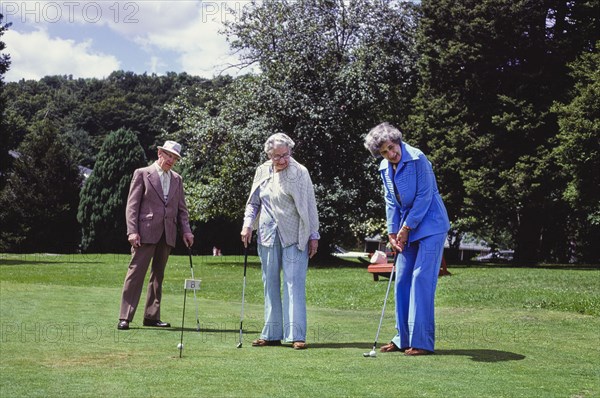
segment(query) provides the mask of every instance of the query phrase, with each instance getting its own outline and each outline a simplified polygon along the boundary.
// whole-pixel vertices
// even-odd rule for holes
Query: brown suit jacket
[[[179,226],[182,234],[191,233],[188,210],[186,206],[182,180],[181,176],[171,170],[171,179],[168,197],[165,202],[159,175],[154,164],[146,167],[135,170],[131,183],[126,209],[127,234],[136,233],[140,235],[142,244],[157,244],[164,231],[167,245],[174,247],[176,243],[177,227]]]

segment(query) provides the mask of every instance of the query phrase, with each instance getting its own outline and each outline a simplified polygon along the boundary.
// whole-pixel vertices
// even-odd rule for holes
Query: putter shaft
[[[370,353],[375,353],[380,331],[385,313],[385,311],[391,285],[395,275],[396,266],[396,262],[398,253],[396,253],[393,260],[393,264],[389,279],[385,296],[384,300],[381,314],[378,327],[375,338],[375,341],[372,350],[369,354],[369,356],[374,356]]]
[[[240,321],[239,338],[239,342],[236,348],[241,348],[243,340],[243,326],[244,310],[245,294],[246,280],[247,264],[248,250],[246,245],[244,251],[244,267],[243,282],[242,297],[241,308]]]

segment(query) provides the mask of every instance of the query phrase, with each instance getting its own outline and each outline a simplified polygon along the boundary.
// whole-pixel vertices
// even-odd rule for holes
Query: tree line
[[[86,249],[109,250],[117,243],[99,243],[122,223],[122,202],[102,197],[102,190],[125,191],[132,167],[155,158],[155,147],[166,137],[181,141],[186,151],[179,168],[184,175],[191,217],[206,237],[226,224],[230,241],[235,241],[254,167],[263,160],[262,143],[272,132],[287,132],[298,142],[294,156],[309,167],[315,185],[324,243],[354,245],[367,234],[382,232],[384,213],[376,162],[361,145],[367,131],[381,121],[389,121],[403,130],[406,141],[422,149],[432,162],[452,223],[450,242],[456,249],[465,233],[473,234],[497,248],[514,248],[519,263],[550,261],[598,262],[593,238],[600,236],[600,141],[599,2],[478,0],[405,2],[380,0],[324,0],[266,1],[251,5],[224,29],[232,50],[238,53],[241,67],[256,66],[261,72],[231,78],[199,79],[182,73],[156,77],[117,71],[106,79],[75,79],[55,76],[3,85],[3,145],[28,156],[43,156],[39,151],[26,152],[44,132],[60,137],[59,153],[74,164],[93,166],[94,171],[70,209],[80,209],[80,220],[88,220],[72,239]],[[34,250],[7,238],[13,234],[30,241],[28,233],[8,231],[5,216],[18,220],[32,213],[33,197],[28,209],[10,207],[10,201],[35,192],[16,192],[14,186],[20,182],[18,158],[3,166],[0,211],[2,250]],[[115,210],[114,221],[99,209],[110,203]],[[123,162],[122,169],[110,164]],[[100,178],[102,168],[110,169]]]

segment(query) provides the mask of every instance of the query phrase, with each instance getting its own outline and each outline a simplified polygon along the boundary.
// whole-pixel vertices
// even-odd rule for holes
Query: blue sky
[[[229,0],[209,1],[187,0],[163,1],[145,0],[129,1],[107,0],[85,1],[70,0],[60,1],[0,0],[0,11],[4,16],[3,22],[13,24],[2,38],[8,48],[4,51],[11,55],[11,68],[5,76],[6,82],[24,79],[39,79],[47,75],[72,75],[76,78],[105,77],[115,70],[132,71],[139,74],[146,73],[186,72],[190,74],[210,78],[222,73],[234,74],[239,72],[235,68],[224,71],[227,66],[237,62],[237,57],[231,53],[224,36],[218,33],[223,21],[237,18],[226,11],[228,7],[240,11],[248,4],[249,0]]]

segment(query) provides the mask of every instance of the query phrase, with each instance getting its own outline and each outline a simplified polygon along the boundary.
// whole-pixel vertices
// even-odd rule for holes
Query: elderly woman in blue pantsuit
[[[265,323],[260,338],[252,342],[252,346],[259,347],[280,345],[282,340],[291,343],[293,348],[299,350],[307,348],[306,339],[307,324],[305,290],[308,260],[317,253],[319,234],[319,222],[313,185],[307,169],[291,156],[294,143],[287,134],[277,133],[269,137],[265,143],[264,150],[269,159],[257,168],[246,207],[241,235],[242,241],[246,247],[250,242],[253,229],[257,228],[257,243],[258,253],[261,260],[265,299],[264,306]],[[283,299],[281,295],[281,274],[283,274]]]
[[[434,299],[444,245],[450,225],[447,213],[438,189],[436,180],[431,164],[422,152],[402,141],[402,133],[389,123],[382,123],[372,129],[365,138],[364,145],[374,157],[383,157],[379,167],[379,172],[383,182],[389,243],[397,253],[395,290],[397,335],[387,344],[381,347],[380,352],[401,351],[410,356],[433,354],[435,339]]]

